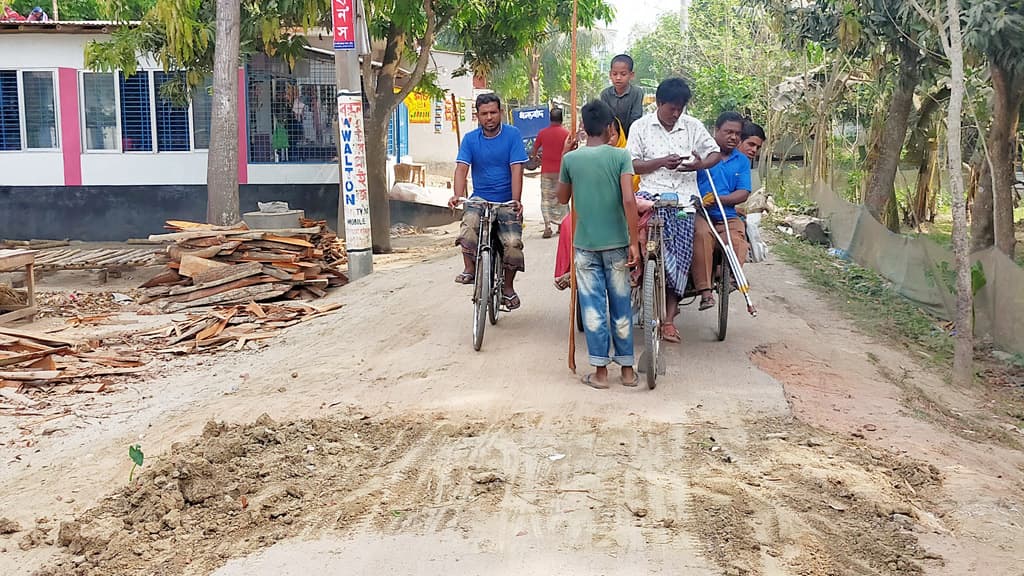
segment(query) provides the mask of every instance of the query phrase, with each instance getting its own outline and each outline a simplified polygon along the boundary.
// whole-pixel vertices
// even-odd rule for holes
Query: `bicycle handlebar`
[[[513,208],[519,205],[519,202],[513,200],[505,202],[493,202],[482,199],[470,197],[459,198],[459,203],[477,205],[489,205],[493,207],[508,207]]]

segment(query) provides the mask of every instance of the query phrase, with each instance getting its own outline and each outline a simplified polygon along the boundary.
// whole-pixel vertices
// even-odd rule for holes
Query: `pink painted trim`
[[[247,184],[248,180],[248,157],[247,134],[247,102],[246,77],[244,67],[240,67],[238,71],[238,144],[238,180],[239,184]]]
[[[58,79],[61,146],[63,161],[65,186],[82,186],[82,149],[79,107],[78,74],[77,70],[70,68],[58,68]]]

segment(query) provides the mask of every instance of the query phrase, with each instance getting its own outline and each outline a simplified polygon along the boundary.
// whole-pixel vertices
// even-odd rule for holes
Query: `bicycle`
[[[639,363],[639,371],[644,373],[648,388],[652,390],[656,387],[658,376],[666,372],[660,349],[662,340],[661,327],[666,314],[665,283],[665,266],[662,252],[664,241],[664,220],[659,208],[678,208],[680,204],[679,194],[673,193],[663,193],[658,196],[652,208],[653,214],[647,226],[646,251],[641,282],[632,292],[634,314],[639,320],[645,348]]]
[[[505,207],[516,208],[517,202],[513,201],[496,203],[476,198],[459,199],[465,206],[473,206],[481,208],[479,222],[473,299],[474,308],[473,323],[473,345],[475,352],[481,349],[486,324],[496,325],[501,311],[508,311],[501,307],[505,268],[502,263],[502,249],[497,234],[492,231],[496,224],[495,213],[498,208]]]

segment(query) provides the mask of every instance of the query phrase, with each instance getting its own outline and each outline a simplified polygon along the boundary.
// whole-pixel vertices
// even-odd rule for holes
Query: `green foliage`
[[[139,443],[129,446],[129,457],[133,463],[130,473],[129,480],[130,484],[133,480],[133,476],[136,469],[137,468],[142,466],[144,462],[144,454]]]
[[[942,261],[937,264],[938,274],[930,270],[926,270],[926,276],[933,284],[941,282],[941,286],[945,288],[950,294],[956,295],[956,280],[957,274],[955,269],[951,263],[947,261]],[[987,284],[987,279],[981,262],[976,262],[971,268],[971,289],[973,295],[977,295],[980,290]]]
[[[529,89],[528,63],[525,57],[517,56],[504,62],[493,70],[489,77],[489,87],[502,97],[502,99],[510,103],[525,102]]]
[[[636,64],[635,69],[638,85],[654,86],[669,76],[681,76],[688,79],[694,94],[689,113],[710,123],[723,111],[735,110],[748,115],[763,124],[767,124],[773,88],[792,67],[793,55],[785,50],[765,11],[752,6],[745,0],[694,0],[690,10],[691,17],[686,37],[680,33],[680,19],[676,12],[665,13],[659,20],[653,30],[635,40],[629,51]]]
[[[649,83],[656,86],[658,82],[668,77],[681,74],[686,42],[681,35],[679,15],[673,11],[661,17],[653,30],[637,39],[627,51],[634,60],[634,71],[638,83]]]
[[[1016,75],[1024,75],[1024,0],[964,0],[963,5],[963,12],[965,16],[964,36],[966,44],[984,55],[995,65]]]
[[[124,26],[113,32],[110,40],[89,42],[84,53],[87,68],[101,71],[122,70],[129,75],[136,73],[138,56],[151,56],[165,71],[180,70],[184,73],[166,89],[168,94],[174,94],[186,99],[191,90],[201,86],[212,75],[216,19],[216,0],[156,0],[151,9],[146,12],[138,26]],[[243,58],[259,52],[282,57],[293,65],[308,42],[297,30],[310,28],[329,21],[329,0],[278,0],[269,3],[247,0],[241,3],[240,49]],[[119,21],[128,21],[134,0],[110,0],[109,11]]]
[[[759,78],[746,75],[734,68],[719,63],[693,70],[691,74],[691,87],[695,95],[691,108],[691,114],[708,122],[714,121],[723,111],[737,111],[748,113],[763,90],[762,82]]]
[[[106,0],[59,0],[58,5],[59,12],[58,16],[61,21],[90,21],[115,19],[109,11]],[[156,0],[123,0],[122,7],[124,20],[140,20],[147,11],[155,4]],[[42,6],[49,14],[51,4],[37,0],[12,0],[4,3],[9,5],[23,16],[28,14],[35,6]],[[48,15],[53,18],[53,14]]]
[[[784,237],[773,244],[772,249],[780,258],[800,270],[807,281],[854,318],[861,327],[900,343],[926,351],[933,359],[945,363],[951,358],[952,338],[937,325],[937,320],[926,314],[912,303],[895,292],[886,280],[874,272],[849,262],[839,261],[829,256],[824,249],[794,238]]]
[[[476,73],[487,74],[496,70],[511,59],[520,57],[528,46],[546,43],[553,35],[570,33],[573,0],[534,0],[528,3],[517,0],[475,0],[467,1],[451,0],[458,9],[452,10],[450,22],[446,28],[444,43],[448,48],[464,52],[466,65]],[[600,21],[611,22],[614,13],[605,0],[578,0],[578,25],[587,30]]]

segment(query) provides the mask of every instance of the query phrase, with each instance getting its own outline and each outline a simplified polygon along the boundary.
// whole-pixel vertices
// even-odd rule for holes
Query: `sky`
[[[610,28],[617,30],[614,52],[624,52],[628,47],[631,33],[636,25],[654,25],[659,15],[667,11],[678,11],[680,6],[680,0],[609,0],[610,4],[616,9],[616,18]]]

